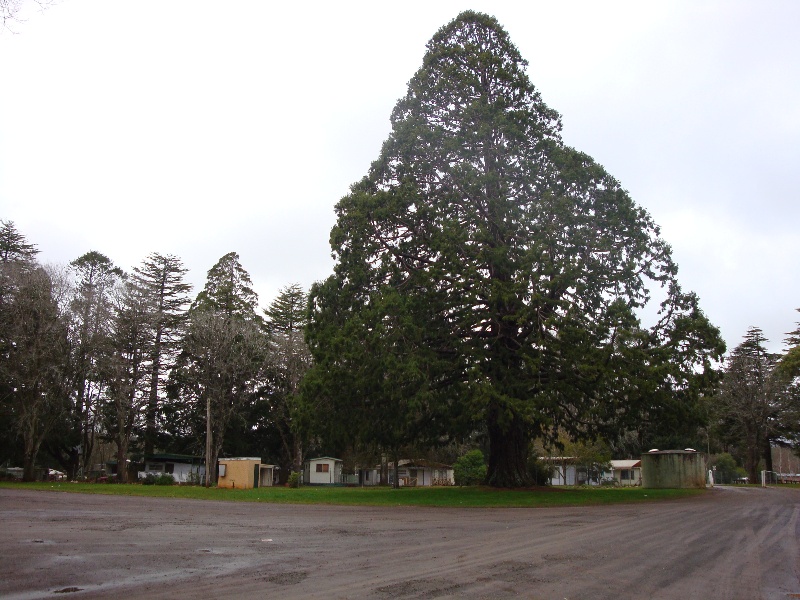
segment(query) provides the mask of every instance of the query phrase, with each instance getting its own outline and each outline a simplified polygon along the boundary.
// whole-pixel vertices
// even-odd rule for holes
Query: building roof
[[[305,462],[311,462],[323,460],[331,460],[337,462],[343,462],[343,460],[337,458],[325,456],[323,457],[319,457],[311,459],[309,459]]]
[[[140,455],[131,457],[137,462],[162,462],[166,461],[175,462],[200,462],[204,460],[204,456],[197,456],[184,454],[168,453],[156,453],[158,454],[147,455],[143,457]]]
[[[398,467],[411,468],[449,469],[454,468],[450,465],[424,459],[398,459]],[[390,462],[386,465],[391,469],[394,469],[394,462]],[[376,469],[380,469],[380,465],[376,465]]]
[[[544,457],[539,457],[539,459],[545,462],[568,463],[572,463],[577,461],[577,457],[573,456],[546,456]]]
[[[438,469],[453,469],[452,465],[448,465],[443,463],[422,459],[414,459],[404,466],[412,467],[416,467]]]
[[[612,469],[629,469],[634,468],[641,467],[641,460],[611,460],[610,462]]]

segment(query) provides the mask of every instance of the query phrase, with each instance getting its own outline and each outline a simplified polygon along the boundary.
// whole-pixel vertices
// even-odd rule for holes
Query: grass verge
[[[418,506],[463,508],[482,507],[528,507],[581,506],[645,502],[692,497],[703,494],[705,490],[689,489],[590,488],[539,488],[523,490],[508,490],[483,487],[460,487],[408,488],[394,489],[382,487],[351,488],[339,487],[317,487],[307,486],[299,488],[271,487],[247,490],[238,490],[184,486],[146,486],[134,484],[93,484],[60,482],[56,483],[0,483],[0,488],[78,493],[248,502],[367,506]]]

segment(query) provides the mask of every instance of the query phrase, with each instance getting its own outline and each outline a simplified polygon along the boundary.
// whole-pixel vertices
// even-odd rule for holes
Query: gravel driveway
[[[576,508],[506,509],[376,508],[257,504],[53,493],[0,488],[0,598],[183,598],[367,598],[375,600],[445,598],[613,599],[632,598],[675,599],[800,599],[800,562],[798,553],[800,489],[717,488],[697,498],[648,504]]]

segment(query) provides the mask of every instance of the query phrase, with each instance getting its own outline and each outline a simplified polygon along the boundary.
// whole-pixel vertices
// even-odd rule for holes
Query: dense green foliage
[[[485,480],[487,468],[482,451],[476,449],[469,452],[462,456],[454,463],[453,468],[454,479],[456,485],[461,486],[479,485]]]
[[[148,473],[141,481],[142,485],[148,485],[171,486],[175,484],[175,478],[170,474],[166,473],[158,475],[152,473]]]
[[[373,444],[389,452],[411,442],[434,441],[482,430],[489,440],[488,483],[509,488],[529,483],[526,462],[532,438],[556,438],[560,430],[575,438],[612,436],[626,428],[693,416],[697,399],[714,381],[713,361],[725,350],[718,332],[701,313],[696,296],[681,291],[669,249],[651,219],[598,163],[561,143],[559,114],[545,105],[525,74],[526,63],[493,17],[467,11],[439,31],[430,42],[422,65],[392,113],[392,132],[366,177],[336,206],[338,220],[330,239],[336,262],[333,276],[312,289],[308,340],[316,363],[309,377],[308,397],[314,403],[315,433],[344,443]],[[648,328],[640,320],[641,311],[650,304],[652,288],[663,297],[657,322]]]
[[[713,464],[709,465],[713,470],[714,476],[714,482],[717,484],[734,484],[739,478],[747,475],[746,471],[737,465],[735,459],[728,453],[721,453],[715,457]]]

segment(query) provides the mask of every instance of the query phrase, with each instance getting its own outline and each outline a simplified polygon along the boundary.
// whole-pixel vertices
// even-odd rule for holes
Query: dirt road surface
[[[502,509],[373,508],[255,504],[0,490],[0,597],[14,599],[51,598],[365,598],[375,600],[446,598],[489,599],[523,598],[534,599],[777,599],[800,598],[800,562],[798,553],[800,494],[798,489],[717,488],[695,499],[648,504],[580,508]]]

